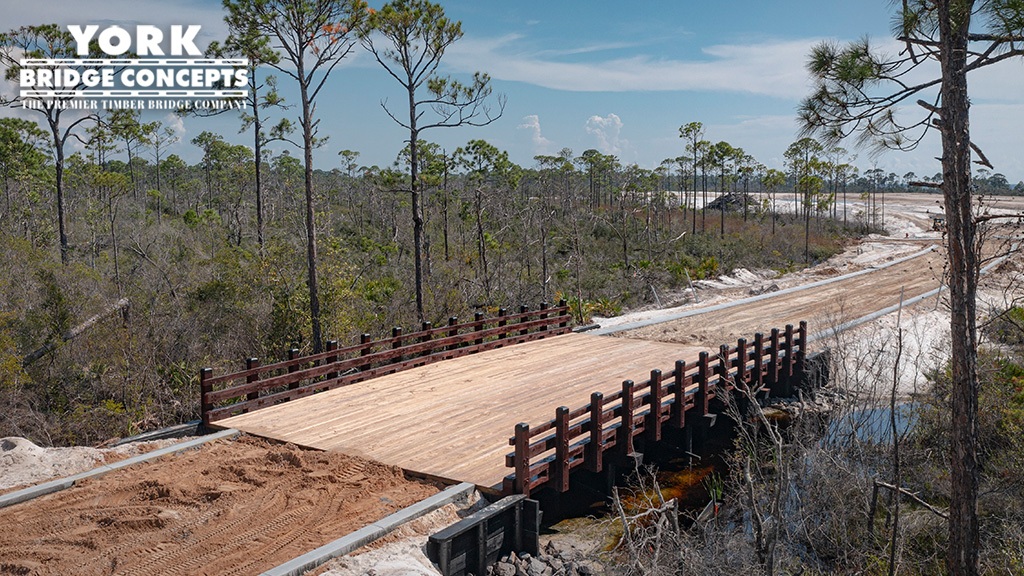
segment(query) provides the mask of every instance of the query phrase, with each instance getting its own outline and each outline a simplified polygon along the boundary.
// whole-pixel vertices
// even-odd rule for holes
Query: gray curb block
[[[91,470],[67,477],[49,481],[0,496],[0,508],[6,507],[30,500],[40,496],[57,492],[71,487],[80,481],[105,475],[123,468],[157,459],[167,455],[176,454],[197,448],[205,443],[221,439],[235,438],[241,433],[237,430],[227,429],[217,433],[172,445],[110,464],[100,466]]]
[[[651,319],[621,325],[609,328],[599,328],[591,332],[597,335],[603,335],[640,328],[652,325],[707,313],[782,296],[860,276],[888,268],[924,255],[939,247],[933,244],[920,251],[897,259],[879,266],[875,266],[844,275],[817,281],[743,299],[711,306],[692,309]]]
[[[449,488],[360,529],[269,570],[263,572],[261,576],[299,576],[319,566],[336,557],[349,553],[386,535],[400,526],[461,498],[468,498],[476,488],[474,484],[465,482]]]

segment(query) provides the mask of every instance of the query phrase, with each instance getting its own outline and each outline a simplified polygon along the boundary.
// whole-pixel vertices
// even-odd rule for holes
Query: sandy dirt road
[[[0,542],[0,574],[39,575],[141,575],[256,574],[291,559],[438,492],[433,485],[407,480],[399,469],[339,453],[311,451],[243,436],[234,441],[219,441],[187,453],[165,457],[154,463],[132,467],[66,490],[0,510],[0,525],[6,528]]]
[[[724,343],[733,343],[739,338],[750,338],[758,331],[766,333],[772,328],[807,321],[812,333],[899,303],[902,291],[905,299],[925,293],[938,287],[942,276],[943,254],[935,250],[928,253],[880,270],[825,285],[750,303],[618,333],[621,337],[666,341],[715,348]]]
[[[902,292],[905,300],[940,287],[945,256],[941,247],[932,252],[886,268],[826,285],[772,298],[615,333],[621,337],[666,341],[715,348],[724,343],[734,343],[739,338],[750,338],[757,331],[765,332],[806,319],[812,334],[898,304]],[[903,194],[889,194],[886,200],[887,225],[892,236],[869,239],[862,246],[898,243],[923,248],[929,245],[942,246],[942,235],[931,230],[932,217],[942,215],[941,196],[933,194]],[[861,249],[855,248],[819,267],[804,283],[822,279],[822,274],[840,274],[839,269],[854,263],[863,268],[883,264],[884,260],[871,261],[871,254],[855,254]],[[1024,197],[987,197],[979,212],[983,214],[1024,214]],[[1020,228],[996,228],[990,224],[990,235],[1001,237],[986,242],[986,257],[1006,247],[1005,240],[1021,237]],[[941,294],[917,305],[934,307]],[[787,287],[802,283],[779,279]],[[732,294],[728,300],[742,299],[743,294]],[[888,257],[887,251],[877,251],[884,258]]]

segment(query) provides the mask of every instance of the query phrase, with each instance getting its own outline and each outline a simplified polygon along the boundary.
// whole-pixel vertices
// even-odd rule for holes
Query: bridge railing
[[[246,358],[244,370],[215,377],[211,368],[200,370],[201,413],[204,424],[257,409],[380,376],[447,359],[570,332],[571,317],[564,299],[554,308],[543,302],[536,311],[522,305],[517,313],[510,314],[503,307],[495,317],[486,318],[483,313],[477,312],[473,321],[458,323],[457,317],[450,317],[446,326],[434,327],[427,321],[418,332],[404,333],[401,328],[393,328],[391,337],[372,341],[369,334],[362,334],[360,344],[339,348],[336,341],[328,341],[325,352],[302,356],[294,349],[289,351],[287,360],[261,366],[258,358]]]
[[[569,489],[570,472],[580,467],[592,472],[602,472],[608,457],[626,456],[634,451],[634,439],[643,434],[651,441],[660,441],[664,425],[682,429],[688,420],[709,415],[710,403],[718,394],[732,391],[738,384],[756,393],[764,390],[775,396],[790,396],[793,378],[801,373],[807,346],[807,323],[801,321],[797,330],[790,324],[782,331],[774,328],[767,338],[758,332],[751,342],[741,338],[734,347],[722,345],[716,357],[702,351],[696,361],[677,361],[671,370],[651,369],[649,378],[640,382],[625,380],[620,389],[606,396],[599,392],[592,392],[589,404],[573,409],[563,406],[557,408],[554,419],[533,428],[527,423],[519,423],[508,443],[515,449],[506,456],[506,466],[514,470],[504,479],[503,492],[529,495],[533,491],[548,485],[561,493]]]

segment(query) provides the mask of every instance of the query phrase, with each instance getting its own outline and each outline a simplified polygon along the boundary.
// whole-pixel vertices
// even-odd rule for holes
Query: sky
[[[440,128],[420,135],[449,151],[479,138],[507,151],[514,162],[532,168],[536,154],[552,155],[567,147],[577,155],[592,148],[649,169],[687,152],[677,129],[688,122],[703,122],[706,139],[738,145],[768,167],[783,169],[785,149],[799,137],[795,112],[812,87],[804,68],[810,48],[821,41],[848,42],[864,37],[897,50],[889,31],[893,5],[889,0],[725,0],[717,2],[690,0],[648,0],[629,4],[611,1],[441,0],[447,17],[461,21],[465,36],[447,50],[439,72],[466,81],[476,70],[490,74],[494,92],[508,99],[501,118],[486,127]],[[390,166],[408,135],[382,110],[383,103],[402,115],[403,90],[367,52],[357,48],[332,74],[316,106],[322,133],[330,139],[315,154],[316,168],[340,168],[339,150],[358,150],[360,165]],[[3,29],[39,23],[118,25],[200,24],[199,47],[227,35],[221,3],[209,0],[3,0]],[[1024,133],[1024,65],[1018,58],[972,75],[972,138],[1012,184],[1024,178],[1024,157],[1020,153]],[[231,112],[213,119],[179,119],[157,111],[145,113],[145,121],[159,120],[176,129],[182,140],[169,150],[194,163],[202,154],[189,141],[204,130],[218,132],[231,142],[249,144],[252,135],[238,133],[238,116]],[[939,173],[937,132],[912,153],[888,152],[878,157],[847,143],[861,169],[876,167],[900,175],[913,171],[919,176]],[[297,90],[283,77],[279,80],[285,100],[297,104]],[[38,119],[39,113],[4,111]],[[297,119],[297,106],[281,114]],[[278,143],[277,153],[291,146]]]

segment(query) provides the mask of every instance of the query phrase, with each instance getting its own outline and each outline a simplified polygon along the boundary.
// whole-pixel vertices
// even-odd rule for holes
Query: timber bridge
[[[320,450],[336,450],[400,467],[413,475],[449,482],[472,482],[489,495],[530,494],[544,488],[568,492],[574,471],[600,473],[633,456],[635,441],[658,442],[666,428],[690,431],[723,410],[722,396],[741,387],[761,395],[788,396],[803,374],[808,340],[806,323],[760,333],[714,352],[673,344],[572,332],[568,307],[563,300],[556,307],[522,308],[515,314],[503,309],[490,319],[478,312],[472,321],[461,323],[454,317],[441,328],[424,323],[419,331],[406,333],[395,327],[390,338],[374,340],[364,333],[359,344],[340,348],[333,340],[322,353],[301,356],[293,349],[286,360],[263,365],[255,357],[245,360],[245,370],[217,376],[208,367],[200,372],[202,420],[208,428],[234,428],[251,434]]]

